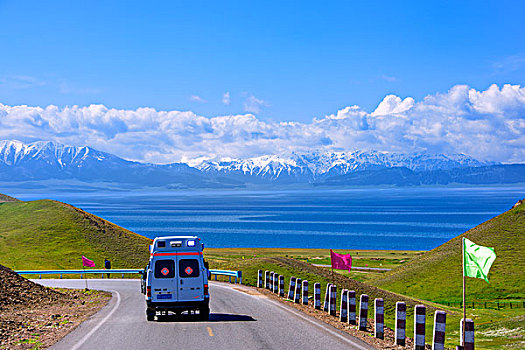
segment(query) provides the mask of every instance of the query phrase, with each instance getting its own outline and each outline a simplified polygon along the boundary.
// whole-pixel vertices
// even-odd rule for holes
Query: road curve
[[[211,308],[210,321],[202,322],[190,317],[168,317],[152,322],[146,322],[145,305],[138,280],[122,279],[89,280],[89,288],[111,291],[114,295],[108,305],[56,344],[50,349],[59,350],[72,350],[153,349],[157,350],[168,349],[279,349],[373,349],[373,347],[334,328],[280,303],[244,287],[222,283],[210,282]],[[85,280],[44,279],[33,281],[47,286],[84,289]]]

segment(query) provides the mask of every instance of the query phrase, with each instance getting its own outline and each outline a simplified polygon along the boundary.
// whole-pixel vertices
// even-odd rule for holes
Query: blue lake
[[[258,191],[237,190],[233,191],[212,191],[120,192],[33,194],[25,192],[11,194],[23,199],[51,198],[69,203],[135,232],[151,238],[164,235],[199,235],[208,247],[272,247],[354,249],[389,249],[428,250],[511,208],[514,203],[525,196],[525,188],[509,187],[491,188],[413,188],[369,189]]]

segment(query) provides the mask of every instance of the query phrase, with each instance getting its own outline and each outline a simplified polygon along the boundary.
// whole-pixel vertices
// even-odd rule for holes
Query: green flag
[[[469,240],[463,237],[464,243],[464,276],[484,279],[488,284],[488,274],[492,264],[496,257],[494,250],[494,248],[481,246],[476,244]]]

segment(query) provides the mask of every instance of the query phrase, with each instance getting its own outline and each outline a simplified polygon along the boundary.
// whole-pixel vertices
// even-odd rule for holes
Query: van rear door
[[[172,258],[164,258],[155,260],[154,265],[154,275],[155,283],[152,283],[152,301],[157,302],[173,302],[178,300],[178,285],[176,260]]]
[[[179,282],[178,295],[179,301],[196,301],[204,299],[204,293],[203,286],[204,288],[201,263],[200,259],[189,256],[181,256],[177,258],[178,262]]]

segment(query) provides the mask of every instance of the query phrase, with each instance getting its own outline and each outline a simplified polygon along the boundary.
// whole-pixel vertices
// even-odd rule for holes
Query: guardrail
[[[103,279],[105,274],[121,274],[123,279],[124,274],[141,274],[145,269],[87,269],[85,270],[81,269],[79,270],[16,270],[15,272],[21,275],[39,275],[40,280],[43,275],[60,275],[60,279],[65,274],[79,274],[82,279],[84,274],[101,274]]]
[[[60,275],[60,278],[62,278],[64,274],[79,274],[82,279],[84,274],[101,274],[102,278],[104,278],[104,274],[121,274],[123,279],[125,274],[142,274],[145,269],[88,269],[84,270],[83,269],[79,270],[20,270],[14,271],[20,275],[39,275],[40,280],[43,275]],[[242,271],[238,271],[220,270],[210,269],[209,271],[210,275],[214,275],[216,281],[218,275],[227,276],[229,277],[229,282],[231,283],[232,276],[235,280],[234,283],[242,284]]]
[[[234,277],[235,279],[234,283],[237,284],[237,283],[242,284],[242,271],[240,271],[218,270],[210,269],[209,271],[211,275],[215,275],[214,276],[215,281],[217,281],[217,276],[220,275],[227,276],[229,277],[229,281],[231,284],[231,278]]]

